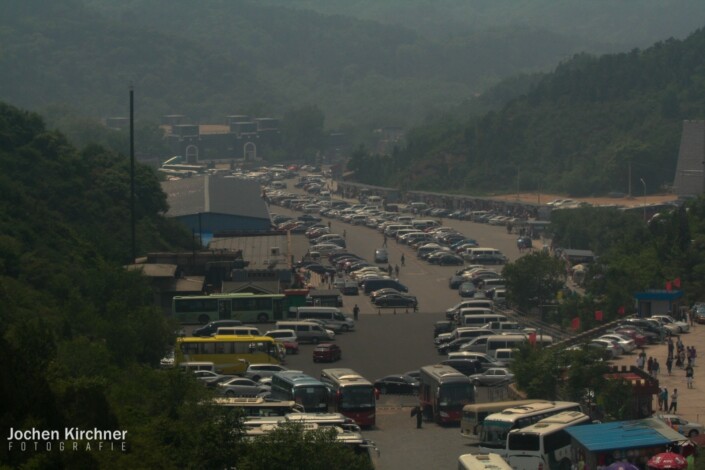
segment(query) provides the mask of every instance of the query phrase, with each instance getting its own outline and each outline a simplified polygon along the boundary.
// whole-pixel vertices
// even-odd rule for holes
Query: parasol
[[[638,467],[633,464],[628,462],[618,461],[617,461],[606,467],[605,470],[639,470],[639,467]]]
[[[682,455],[670,452],[662,453],[653,456],[647,463],[649,469],[687,469],[687,461]]]

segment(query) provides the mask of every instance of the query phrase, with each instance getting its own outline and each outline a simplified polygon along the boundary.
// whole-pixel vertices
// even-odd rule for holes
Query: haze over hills
[[[390,1],[382,2],[213,0],[205,3],[182,0],[72,0],[48,3],[32,0],[8,6],[0,22],[0,38],[5,48],[0,60],[0,99],[40,112],[51,104],[68,105],[77,114],[97,116],[124,114],[127,83],[133,81],[138,91],[139,115],[152,118],[169,113],[182,113],[206,122],[234,113],[282,115],[286,110],[311,104],[325,111],[327,127],[352,131],[387,125],[408,126],[422,122],[429,113],[438,114],[476,95],[502,79],[523,72],[546,71],[577,52],[623,50],[637,45],[687,33],[705,14],[705,5],[694,2],[679,3],[644,0],[630,2],[631,8],[606,2],[577,3],[533,2]]]

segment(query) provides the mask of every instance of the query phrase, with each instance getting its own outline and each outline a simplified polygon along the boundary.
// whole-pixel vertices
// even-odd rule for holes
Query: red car
[[[330,343],[322,343],[317,345],[313,351],[313,362],[333,362],[341,359],[341,350],[336,344]]]
[[[616,333],[622,334],[627,336],[634,340],[637,347],[645,346],[647,342],[647,338],[636,330],[632,328],[625,326],[621,326],[614,329]]]

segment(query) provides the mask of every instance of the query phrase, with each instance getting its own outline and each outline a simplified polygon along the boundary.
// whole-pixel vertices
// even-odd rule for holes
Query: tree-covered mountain
[[[213,0],[205,3],[182,0],[69,0],[57,3],[29,0],[7,5],[0,20],[0,40],[4,46],[0,59],[0,98],[26,108],[43,111],[50,105],[69,105],[72,112],[85,116],[126,115],[127,84],[135,83],[138,116],[154,119],[163,114],[182,113],[202,121],[213,121],[233,113],[280,116],[291,109],[314,104],[324,111],[327,127],[352,131],[389,125],[406,126],[422,122],[427,113],[437,114],[477,95],[502,78],[525,72],[545,70],[579,51],[623,50],[631,33],[636,43],[645,36],[652,40],[679,33],[705,11],[704,5],[661,10],[650,0],[632,2],[634,9],[588,4],[550,8],[550,2],[540,2],[540,8],[527,1],[475,2],[445,1],[434,6],[429,2],[352,2],[345,8],[343,2],[317,2],[317,11],[305,2],[263,2],[252,0]],[[657,28],[654,18],[668,19],[670,33]],[[615,39],[606,33],[619,23],[620,38]],[[577,24],[592,25],[575,34]],[[604,15],[612,15],[611,22],[604,21]]]
[[[409,188],[454,190],[469,193],[487,193],[498,189],[551,191],[581,196],[617,190],[626,191],[630,163],[634,185],[644,178],[651,193],[673,183],[682,123],[686,119],[703,119],[705,112],[705,30],[699,30],[685,39],[660,42],[647,49],[597,57],[581,54],[559,65],[554,72],[545,76],[526,94],[509,102],[501,110],[470,119],[447,117],[410,132],[405,147],[381,158],[358,149],[350,164],[362,182]]]

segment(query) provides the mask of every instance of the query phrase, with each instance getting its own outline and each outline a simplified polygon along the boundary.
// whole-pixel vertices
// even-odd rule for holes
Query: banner
[[[603,311],[595,311],[595,320],[598,321],[602,321],[603,319]]]
[[[576,331],[580,329],[580,318],[578,317],[574,317],[571,321],[571,328],[575,331]]]

